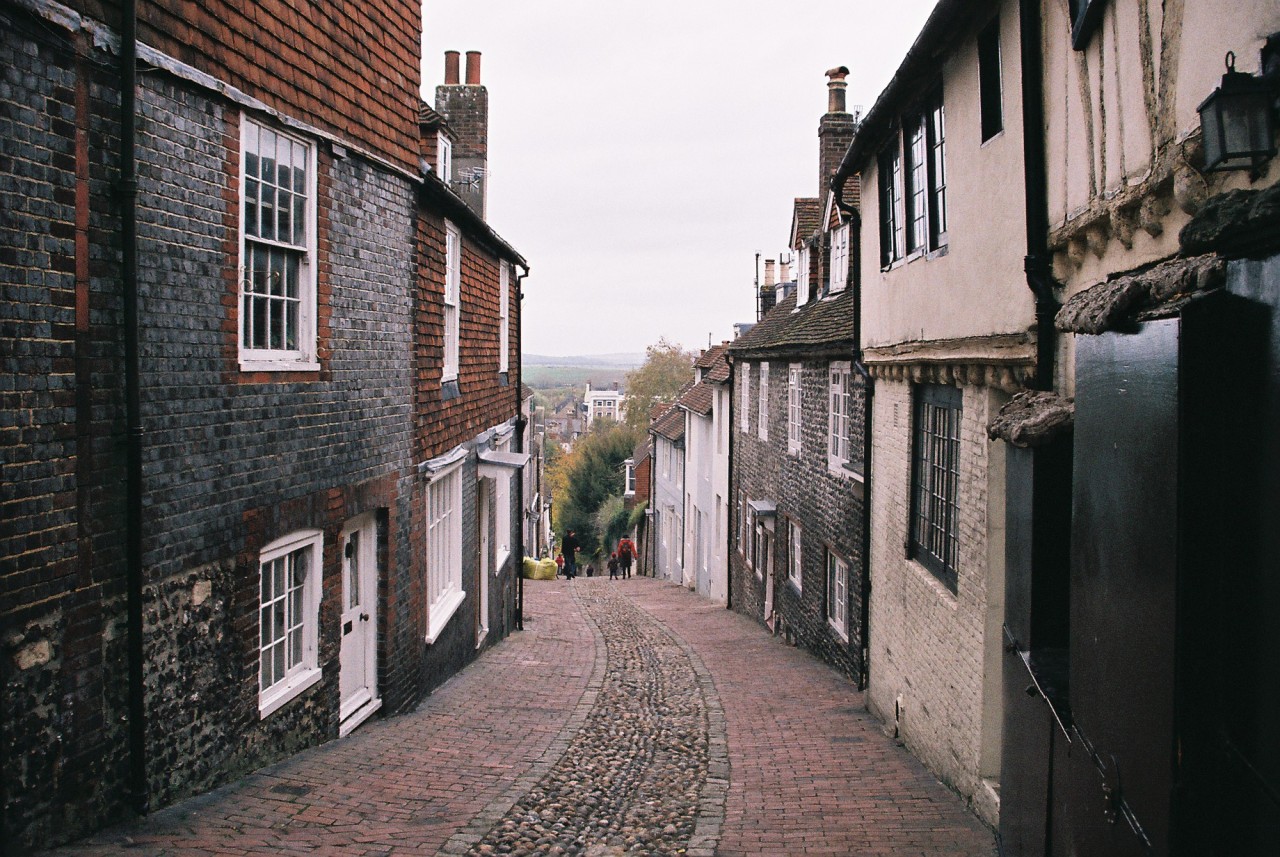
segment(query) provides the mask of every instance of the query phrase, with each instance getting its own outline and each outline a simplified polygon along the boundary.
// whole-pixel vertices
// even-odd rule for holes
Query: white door
[[[341,616],[340,681],[340,735],[346,735],[381,706],[377,691],[377,625],[376,594],[377,580],[376,521],[374,514],[370,513],[353,519],[345,526],[342,535],[342,555],[343,607]]]
[[[770,628],[773,629],[774,582],[772,556],[771,533],[761,521],[757,525],[757,563],[762,572],[765,582],[764,619]]]

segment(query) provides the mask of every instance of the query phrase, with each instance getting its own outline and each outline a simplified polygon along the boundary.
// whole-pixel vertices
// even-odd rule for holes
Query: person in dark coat
[[[566,578],[572,580],[576,575],[576,560],[577,554],[580,549],[580,544],[576,537],[576,532],[570,529],[563,538],[561,546],[565,562],[564,567]]]
[[[608,561],[609,578],[612,580],[618,578],[619,565],[617,553],[613,553]]]

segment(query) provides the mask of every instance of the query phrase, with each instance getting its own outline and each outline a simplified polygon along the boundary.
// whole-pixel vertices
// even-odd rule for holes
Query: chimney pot
[[[480,69],[481,53],[478,51],[468,51],[466,54],[466,85],[480,85]]]
[[[790,282],[790,263],[786,261],[780,262],[780,270],[778,282]]]
[[[764,283],[765,287],[771,288],[775,283],[775,260],[769,259],[765,261],[765,279]]]
[[[828,113],[846,113],[846,78],[849,72],[848,67],[841,66],[827,71],[829,94],[829,100]]]
[[[460,83],[459,72],[459,63],[460,53],[457,51],[445,51],[445,74],[444,85],[457,85]]]

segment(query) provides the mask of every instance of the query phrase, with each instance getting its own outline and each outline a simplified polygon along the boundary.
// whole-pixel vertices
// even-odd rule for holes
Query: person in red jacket
[[[624,579],[630,578],[632,565],[637,555],[636,547],[629,537],[625,536],[619,540],[616,553],[618,558],[619,565]]]

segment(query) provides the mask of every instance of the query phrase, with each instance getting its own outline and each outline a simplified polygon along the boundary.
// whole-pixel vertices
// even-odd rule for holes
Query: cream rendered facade
[[[722,604],[728,604],[728,543],[726,527],[729,516],[727,503],[729,476],[728,438],[729,432],[729,392],[725,386],[714,388],[712,410],[705,415],[686,408],[686,473],[684,585],[701,595]]]
[[[1105,3],[1097,27],[1081,50],[1072,49],[1067,3],[1045,3],[1043,9],[1048,212],[1054,278],[1065,287],[1065,299],[1116,274],[1173,256],[1178,250],[1178,233],[1208,197],[1232,188],[1266,187],[1280,179],[1280,166],[1273,157],[1252,180],[1247,171],[1203,173],[1196,169],[1201,160],[1199,104],[1220,84],[1227,52],[1234,52],[1237,71],[1258,74],[1261,50],[1268,36],[1280,31],[1280,5],[1272,0],[1210,0],[1163,2],[1127,0]],[[1074,393],[1074,338],[1062,337],[1055,385],[1065,396]]]
[[[969,4],[957,21],[932,18],[921,39],[943,44],[942,59],[929,62],[906,60],[896,79],[912,82],[887,89],[867,119],[882,126],[861,129],[873,139],[862,161],[851,166],[861,174],[862,359],[876,381],[873,413],[868,704],[934,772],[964,795],[989,824],[998,819],[1002,726],[1001,669],[1004,563],[1004,448],[987,440],[986,425],[1005,400],[1032,382],[1035,358],[1035,305],[1024,274],[1025,224],[1018,7],[1014,2]],[[945,119],[945,243],[884,264],[880,247],[883,196],[880,152],[903,143],[898,121],[939,86]],[[942,391],[958,405],[952,479],[955,507],[951,583],[919,561],[910,548],[916,504],[917,421],[925,388]],[[977,36],[994,22],[998,32],[1001,129],[982,142],[982,89]]]

